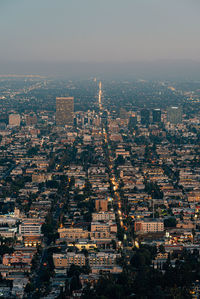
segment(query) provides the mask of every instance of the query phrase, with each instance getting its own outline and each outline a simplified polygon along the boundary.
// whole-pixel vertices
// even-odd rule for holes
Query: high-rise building
[[[101,117],[102,121],[103,124],[107,126],[108,124],[108,113],[105,109],[102,113]]]
[[[147,109],[142,109],[141,112],[141,124],[144,125],[148,125],[150,122],[150,111]]]
[[[9,125],[12,126],[20,126],[21,118],[19,114],[10,114],[9,117]]]
[[[161,121],[161,110],[159,109],[154,109],[152,113],[153,123],[160,123]]]
[[[73,121],[74,115],[74,97],[57,97],[56,100],[56,125],[61,126],[66,126],[64,125],[73,126],[74,120]]]
[[[120,108],[120,119],[128,119],[128,113],[124,108]]]
[[[6,124],[7,126],[9,119],[8,114],[6,113],[1,113],[0,116],[0,123]]]
[[[128,127],[130,130],[134,128],[135,128],[135,127],[137,124],[137,119],[136,115],[132,114],[133,115],[129,117]]]
[[[173,124],[177,124],[182,122],[182,108],[180,107],[174,106],[172,107],[168,107],[167,112],[167,121]]]

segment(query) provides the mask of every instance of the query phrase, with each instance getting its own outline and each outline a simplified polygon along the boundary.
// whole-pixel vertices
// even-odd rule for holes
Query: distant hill
[[[85,79],[91,77],[95,77],[103,79],[119,79],[123,80],[130,79],[162,80],[200,80],[200,61],[180,60],[158,60],[160,61],[142,62],[125,62],[127,63],[118,62],[67,62],[0,62],[0,75],[7,74],[36,74],[52,76],[64,77],[68,79]]]

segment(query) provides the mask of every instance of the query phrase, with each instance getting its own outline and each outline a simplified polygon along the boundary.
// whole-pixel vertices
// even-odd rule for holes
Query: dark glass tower
[[[148,125],[150,122],[150,111],[147,109],[142,109],[141,112],[141,124],[144,125]]]
[[[161,121],[161,110],[159,109],[154,109],[152,113],[153,123],[160,123]]]

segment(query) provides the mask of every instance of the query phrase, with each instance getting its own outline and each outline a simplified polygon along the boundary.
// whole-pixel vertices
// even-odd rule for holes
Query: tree
[[[175,217],[171,217],[164,220],[164,226],[167,227],[176,227],[177,222]]]
[[[159,252],[161,253],[165,253],[165,249],[163,245],[161,244],[159,247]]]
[[[112,248],[116,250],[116,242],[113,238],[111,242]]]
[[[34,291],[34,287],[32,283],[29,282],[26,286],[25,288],[25,292],[29,294],[33,292]]]
[[[72,293],[72,291],[76,290],[80,290],[82,286],[79,278],[79,275],[74,275],[71,280],[70,283],[70,293]]]
[[[38,151],[38,147],[33,147],[29,148],[29,150],[27,151],[27,155],[30,157],[34,157],[32,156],[37,155]]]
[[[125,160],[122,155],[118,155],[117,159],[115,161],[115,168],[116,168],[120,165],[124,165],[125,164]]]

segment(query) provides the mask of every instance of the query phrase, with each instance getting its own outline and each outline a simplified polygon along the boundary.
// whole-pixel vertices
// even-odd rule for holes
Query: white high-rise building
[[[9,117],[9,125],[12,126],[20,126],[21,118],[19,114],[10,114]]]

